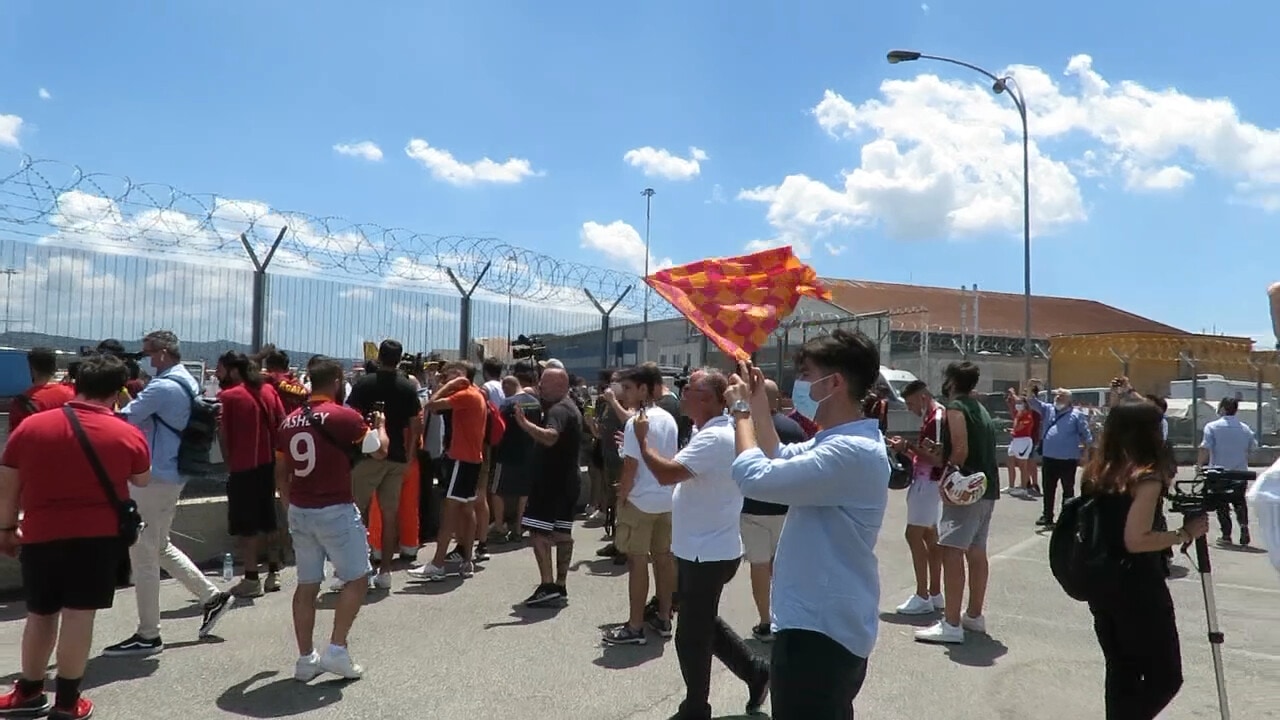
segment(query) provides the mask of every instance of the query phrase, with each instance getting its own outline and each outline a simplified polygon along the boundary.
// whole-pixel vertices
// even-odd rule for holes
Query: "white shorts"
[[[907,524],[912,526],[935,527],[940,520],[942,509],[942,501],[939,489],[940,481],[916,478],[907,491]]]
[[[1020,437],[1011,439],[1008,449],[1008,453],[1010,457],[1021,460],[1025,460],[1031,458],[1034,448],[1034,443],[1031,437]]]
[[[1277,571],[1280,572],[1280,474],[1269,471],[1262,474],[1248,492],[1248,498],[1253,506],[1255,530],[1260,532],[1262,542],[1268,551],[1271,562]]]
[[[761,564],[771,562],[775,556],[780,535],[786,515],[764,515],[742,514],[740,524],[741,533],[745,556],[749,564]]]

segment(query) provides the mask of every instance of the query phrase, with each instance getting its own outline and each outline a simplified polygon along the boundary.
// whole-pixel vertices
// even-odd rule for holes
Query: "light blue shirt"
[[[151,475],[154,482],[179,483],[185,482],[178,472],[178,456],[181,439],[179,433],[185,429],[190,419],[193,393],[199,396],[200,386],[183,365],[179,364],[157,374],[136,397],[118,412],[142,431],[150,447],[152,459]],[[185,390],[178,383],[185,385],[190,391]]]
[[[776,459],[770,459],[758,448],[740,454],[733,463],[733,476],[744,496],[790,506],[776,550],[771,599],[772,626],[776,630],[801,629],[817,632],[832,638],[858,657],[868,658],[875,644],[879,623],[880,585],[875,547],[887,505],[890,469],[888,453],[876,419],[854,421],[821,432],[806,442],[781,446]]]
[[[1256,438],[1249,426],[1233,415],[1221,417],[1205,425],[1201,447],[1209,450],[1209,465],[1232,470],[1243,471],[1248,470],[1249,454],[1258,447]]]
[[[1042,428],[1042,455],[1046,458],[1064,460],[1079,460],[1082,453],[1082,447],[1090,447],[1093,442],[1092,434],[1087,417],[1080,411],[1074,408],[1058,411],[1054,404],[1044,402],[1034,397],[1027,397],[1031,409],[1040,415]]]

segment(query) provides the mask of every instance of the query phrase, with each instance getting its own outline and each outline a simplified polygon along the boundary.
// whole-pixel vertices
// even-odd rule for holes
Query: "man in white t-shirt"
[[[700,370],[691,375],[680,399],[680,410],[697,428],[688,444],[672,457],[658,452],[648,441],[648,418],[639,416],[633,423],[644,465],[664,487],[674,485],[672,524],[672,550],[677,560],[681,609],[675,644],[682,675],[686,683],[686,695],[677,717],[690,720],[710,720],[712,713],[709,699],[712,657],[718,657],[748,688],[747,714],[754,714],[763,704],[768,686],[769,668],[717,614],[724,586],[736,575],[743,554],[740,517],[743,497],[731,473],[736,456],[734,427],[725,412],[724,394],[729,382],[716,370]]]
[[[498,358],[490,357],[483,360],[482,365],[482,370],[484,381],[482,388],[490,402],[496,407],[501,407],[506,397],[502,384],[504,365]]]
[[[649,619],[650,626],[663,638],[672,636],[671,602],[675,581],[675,565],[671,553],[673,492],[671,487],[662,485],[641,459],[641,453],[634,427],[636,415],[625,423],[623,444],[619,452],[624,461],[618,491],[618,508],[614,541],[619,551],[627,556],[629,579],[629,617],[627,622],[606,632],[603,639],[609,644],[645,644],[645,605],[649,588],[648,568],[651,561],[659,605],[657,614]],[[674,457],[678,449],[678,426],[674,417],[653,402],[662,389],[662,376],[656,366],[642,365],[623,372],[619,378],[625,406],[637,408],[647,421],[646,443],[662,457]]]

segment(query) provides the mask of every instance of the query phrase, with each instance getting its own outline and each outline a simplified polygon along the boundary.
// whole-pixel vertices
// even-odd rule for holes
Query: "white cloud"
[[[723,204],[727,202],[727,199],[723,188],[721,184],[717,183],[713,185],[712,190],[711,197],[704,202],[707,204]]]
[[[824,246],[830,256],[838,256],[844,253],[849,248],[845,245],[838,245],[827,241]]]
[[[343,143],[333,145],[333,150],[339,154],[344,156],[355,157],[372,162],[377,162],[383,160],[383,152],[379,146],[371,141],[361,141],[353,144]]]
[[[24,121],[21,117],[11,114],[0,114],[0,146],[4,146],[16,148],[20,147],[19,138],[19,134]]]
[[[926,3],[921,3],[920,7],[923,13],[928,14],[930,10],[930,6]]]
[[[533,170],[530,160],[512,157],[501,163],[486,157],[471,163],[460,162],[450,151],[430,146],[426,140],[414,138],[406,146],[405,153],[430,171],[433,177],[456,186],[466,186],[478,184],[516,184],[530,177],[538,176],[543,173]]]
[[[39,99],[44,100],[48,100],[52,99],[52,95],[49,90],[41,86],[38,90],[38,95]]]
[[[581,247],[601,253],[613,264],[640,275],[645,269],[645,244],[642,236],[635,228],[623,221],[618,220],[605,225],[592,221],[584,222],[580,232]],[[649,255],[649,272],[673,265],[670,258],[659,259]]]
[[[893,237],[905,239],[949,238],[992,233],[1020,233],[1022,224],[1022,153],[1020,120],[1008,97],[995,96],[986,82],[943,80],[931,73],[911,79],[883,81],[880,98],[855,103],[830,90],[812,110],[818,124],[834,137],[859,142],[858,162],[834,186],[802,174],[790,175],[777,184],[742,190],[738,198],[768,204],[767,218],[778,236],[756,244],[794,244],[799,253],[834,229],[878,223]],[[1193,182],[1196,172],[1210,171],[1235,182],[1235,200],[1280,211],[1280,131],[1244,122],[1230,100],[1194,97],[1172,89],[1152,89],[1130,80],[1111,84],[1093,69],[1092,57],[1078,54],[1067,63],[1064,81],[1056,81],[1041,68],[1025,66],[1006,68],[1024,90],[1029,111],[1032,232],[1038,235],[1087,219],[1079,178],[1091,178],[1100,183],[1117,176],[1127,191],[1156,192],[1175,190]]]
[[[623,157],[625,162],[642,170],[646,177],[658,177],[672,181],[682,181],[689,180],[699,175],[701,170],[701,162],[708,160],[708,156],[703,150],[691,146],[689,158],[685,158],[675,155],[667,150],[647,146],[627,151]]]

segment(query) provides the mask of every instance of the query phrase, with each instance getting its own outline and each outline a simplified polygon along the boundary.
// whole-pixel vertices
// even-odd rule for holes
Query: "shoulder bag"
[[[145,525],[144,521],[139,512],[136,502],[131,499],[121,500],[99,457],[93,447],[75,411],[67,406],[63,406],[64,413],[105,494],[118,514],[118,535],[129,548],[136,543]]]

